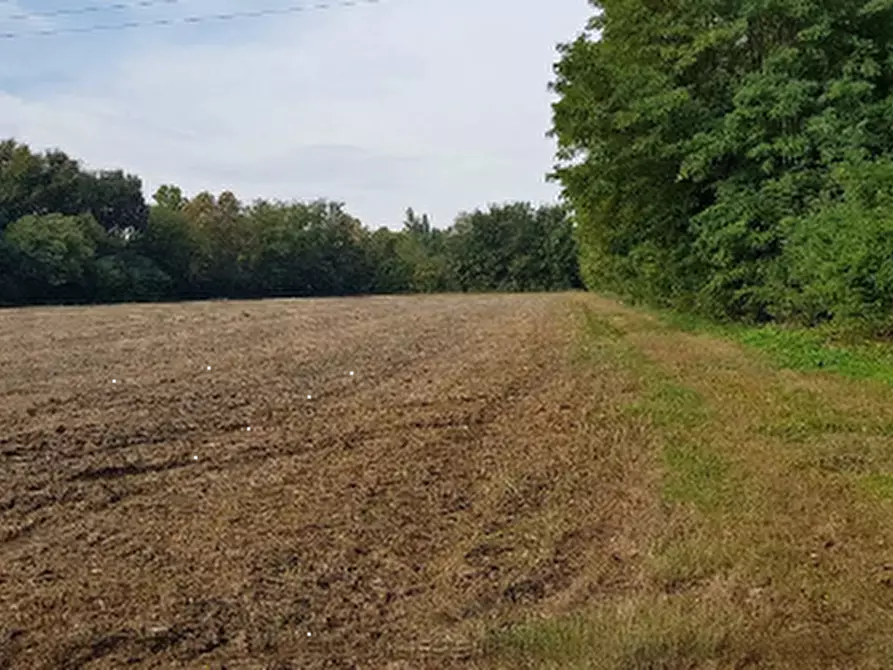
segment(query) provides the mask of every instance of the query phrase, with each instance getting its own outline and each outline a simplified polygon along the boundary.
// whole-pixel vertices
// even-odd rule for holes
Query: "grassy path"
[[[687,332],[652,315],[589,296],[574,298],[581,325],[580,362],[618,381],[618,389],[609,406],[592,407],[590,420],[614,423],[617,431],[648,435],[629,447],[640,451],[651,482],[650,524],[635,535],[635,546],[615,560],[632,566],[637,577],[625,590],[605,594],[558,616],[541,618],[494,633],[488,646],[487,665],[504,668],[893,668],[893,395],[881,369],[859,381],[828,372],[782,369],[760,352],[726,338]],[[786,353],[782,336],[774,354]]]

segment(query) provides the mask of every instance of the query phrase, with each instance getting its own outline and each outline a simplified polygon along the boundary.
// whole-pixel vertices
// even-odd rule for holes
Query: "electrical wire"
[[[2,18],[9,20],[20,21],[38,18],[50,18],[54,17],[83,15],[105,11],[116,11],[151,8],[157,6],[169,6],[181,2],[181,0],[139,0],[135,2],[119,2],[103,5],[97,4],[71,8],[60,8],[54,10],[16,13]]]
[[[28,31],[0,32],[0,40],[12,40],[30,37],[42,37],[72,34],[82,34],[98,32],[113,32],[139,28],[162,27],[178,25],[192,25],[209,22],[218,22],[278,16],[345,7],[354,7],[367,4],[377,4],[380,0],[331,0],[308,5],[291,5],[286,7],[181,17],[129,21],[112,24],[102,24],[86,26],[70,26]]]

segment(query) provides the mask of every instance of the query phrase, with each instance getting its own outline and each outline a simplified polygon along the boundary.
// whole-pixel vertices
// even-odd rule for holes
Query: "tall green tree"
[[[251,234],[249,265],[256,292],[263,295],[309,296],[316,295],[344,295],[369,292],[375,282],[375,272],[369,252],[368,233],[356,219],[348,214],[340,203],[321,201],[309,203],[274,203],[259,200],[247,210],[246,216]]]
[[[184,298],[196,296],[196,286],[203,260],[203,247],[199,233],[182,211],[159,204],[151,207],[147,229],[135,240],[133,245],[137,254],[149,259],[168,277],[171,283],[170,288],[174,295]]]
[[[97,250],[101,244],[105,233],[90,214],[70,218],[57,213],[41,216],[26,216],[9,225],[5,233],[5,241],[19,261],[20,282],[25,293],[29,299],[40,302],[56,300],[73,301],[84,301],[91,292],[91,282]]]
[[[72,216],[88,213],[107,231],[141,231],[147,226],[148,210],[142,192],[142,183],[138,177],[126,174],[119,170],[94,173],[83,170],[78,162],[59,150],[48,151],[42,154],[35,153],[26,145],[10,140],[0,142],[0,231],[14,221],[28,215],[40,216],[53,213]]]
[[[182,191],[178,186],[170,184],[164,184],[157,189],[153,196],[153,198],[157,206],[172,211],[182,211],[186,205],[188,201],[184,196]]]
[[[570,289],[579,285],[577,269],[577,249],[572,222],[567,211],[561,206],[543,206],[535,209],[531,204],[522,202],[491,206],[486,210],[479,210],[461,215],[457,220],[451,244],[457,281],[463,290],[537,291]]]
[[[195,238],[198,243],[198,275],[196,281],[203,293],[216,296],[239,297],[248,293],[249,280],[246,275],[247,251],[250,238],[249,221],[245,214],[244,207],[232,192],[225,191],[218,197],[203,191],[182,205],[182,212],[195,232]]]
[[[30,215],[40,216],[50,214],[78,215],[88,210],[83,201],[82,183],[83,175],[77,162],[60,151],[51,151],[42,155],[33,153],[28,146],[11,140],[0,141],[0,230],[23,217]]]
[[[373,293],[391,294],[396,293],[406,293],[413,290],[413,278],[414,268],[410,260],[400,253],[405,234],[382,227],[370,235],[367,242],[368,256],[374,270],[374,275],[371,289]]]
[[[419,217],[412,208],[407,208],[397,248],[398,255],[403,265],[409,268],[410,278],[409,284],[412,291],[426,293],[449,291],[457,288],[447,242],[450,233],[433,227],[427,214]]]
[[[317,295],[348,295],[368,292],[374,278],[374,273],[369,261],[366,242],[367,234],[360,221],[346,212],[343,203],[320,201],[311,205],[313,213],[308,230],[313,251],[316,291]]]
[[[141,180],[136,176],[126,174],[121,170],[84,174],[81,179],[82,200],[86,211],[90,212],[99,224],[108,231],[119,232],[139,232],[145,230],[148,224],[149,209],[143,197]]]
[[[579,219],[583,273],[590,287],[609,288],[652,301],[695,306],[718,316],[766,319],[783,314],[793,292],[784,251],[796,229],[808,224],[814,213],[843,197],[834,167],[844,164],[855,166],[888,156],[893,147],[891,93],[893,78],[893,5],[875,0],[736,0],[732,2],[694,0],[657,4],[644,0],[605,0],[593,4],[597,12],[586,33],[561,49],[554,87],[560,98],[554,109],[554,133],[560,146],[555,174]]]
[[[261,200],[251,206],[248,213],[253,236],[249,263],[254,281],[254,290],[260,295],[287,296],[309,296],[315,294],[314,265],[316,261],[308,230],[314,215],[318,214],[318,210],[303,204],[270,202]]]
[[[23,271],[19,253],[6,239],[4,234],[0,232],[0,305],[15,305],[28,301],[22,285]]]

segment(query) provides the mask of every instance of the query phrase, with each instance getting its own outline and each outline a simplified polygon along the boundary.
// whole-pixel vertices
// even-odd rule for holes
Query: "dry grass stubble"
[[[644,421],[662,436],[662,495],[668,519],[648,550],[643,588],[613,601],[596,603],[571,618],[528,624],[497,638],[496,651],[502,667],[603,668],[887,668],[893,657],[893,586],[891,558],[890,496],[878,484],[893,470],[887,437],[893,416],[890,387],[871,382],[856,382],[832,375],[778,371],[733,343],[666,328],[647,315],[595,298],[583,305],[590,341],[603,352],[603,359],[638,380],[639,397],[629,405],[625,421]]]

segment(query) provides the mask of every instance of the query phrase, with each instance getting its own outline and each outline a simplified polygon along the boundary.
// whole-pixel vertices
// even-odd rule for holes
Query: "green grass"
[[[709,603],[687,594],[677,595],[660,595],[636,601],[605,602],[592,611],[579,616],[533,623],[495,633],[488,642],[491,653],[502,659],[504,668],[525,668],[575,670],[597,670],[612,668],[617,670],[680,669],[709,666],[727,659],[733,646],[728,631],[735,628],[729,624],[729,610],[720,602]]]
[[[664,378],[657,370],[653,369],[642,375],[649,380],[643,398],[627,406],[627,412],[634,416],[642,416],[664,433],[664,445],[662,451],[662,461],[665,467],[663,496],[668,502],[693,504],[706,514],[723,506],[729,491],[729,466],[716,452],[708,447],[695,430],[709,420],[709,414],[700,395],[694,390]]]
[[[658,379],[656,371],[650,374],[650,387],[642,400],[629,406],[629,410],[635,414],[642,414],[647,416],[654,425],[662,427],[669,427],[692,428],[702,423],[708,416],[701,396],[694,390],[671,381]]]
[[[663,492],[664,500],[674,503],[691,503],[707,514],[724,506],[730,492],[729,465],[698,437],[696,429],[706,424],[710,418],[703,399],[698,392],[675,381],[624,338],[626,333],[603,316],[586,309],[584,316],[586,340],[609,353],[614,363],[622,366],[641,381],[640,398],[624,407],[624,413],[632,419],[643,419],[663,432],[665,438],[662,456],[665,471]]]
[[[750,348],[761,352],[778,367],[801,371],[823,371],[861,380],[873,380],[893,385],[893,348],[890,344],[860,337],[853,331],[844,331],[827,328],[790,328],[774,325],[757,327],[735,324],[721,324],[688,314],[672,312],[658,312],[660,319],[670,327],[688,332],[712,334],[732,339]]]
[[[598,342],[606,340],[615,342],[623,338],[624,332],[616,326],[607,318],[597,314],[592,310],[587,309],[583,313],[586,334],[593,340]]]
[[[667,470],[664,487],[664,498],[672,502],[683,502],[692,503],[706,513],[723,506],[726,500],[729,466],[719,455],[694,442],[685,441],[677,443],[671,440],[665,447],[663,454]]]
[[[737,557],[723,542],[720,523],[701,527],[693,525],[675,533],[668,533],[666,538],[658,545],[648,559],[648,566],[655,581],[663,586],[663,590],[673,592],[704,583],[730,571],[733,567]]]
[[[872,474],[860,478],[859,484],[863,492],[872,497],[887,500],[893,500],[893,474]]]

